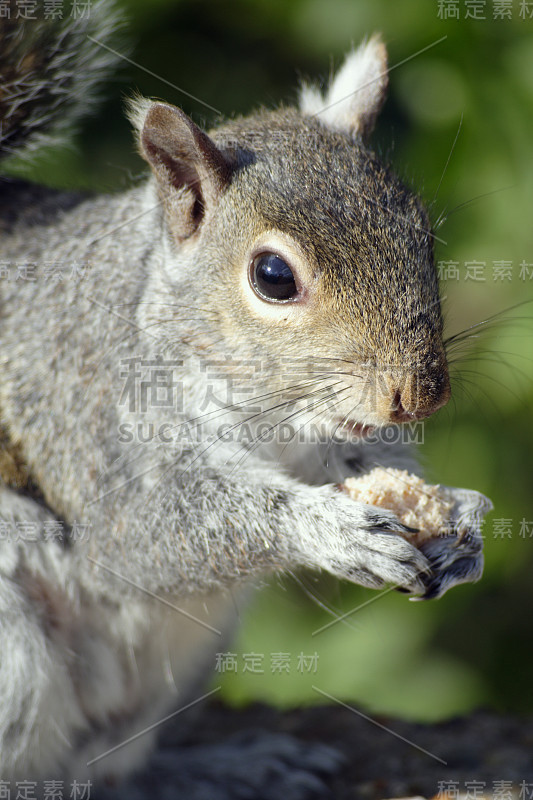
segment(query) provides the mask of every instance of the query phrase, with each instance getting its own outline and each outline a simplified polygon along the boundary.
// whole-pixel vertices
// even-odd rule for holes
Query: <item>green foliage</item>
[[[294,99],[298,75],[326,78],[350,45],[376,30],[382,31],[390,53],[390,94],[373,141],[407,181],[422,191],[435,221],[444,210],[450,217],[438,230],[437,261],[458,261],[458,275],[443,283],[444,305],[450,335],[496,314],[495,322],[472,330],[477,335],[453,351],[454,397],[450,405],[427,423],[423,457],[431,481],[479,489],[492,498],[496,506],[486,525],[486,573],[479,585],[460,587],[435,603],[409,603],[404,596],[376,593],[307,576],[312,594],[341,613],[373,599],[376,601],[313,637],[312,632],[333,619],[290,580],[264,591],[247,614],[234,652],[265,653],[264,674],[238,673],[223,676],[225,695],[239,703],[256,697],[282,703],[323,701],[312,686],[375,710],[428,719],[442,717],[483,704],[516,711],[533,710],[530,676],[533,591],[532,425],[533,385],[533,303],[512,309],[514,304],[533,299],[533,278],[520,278],[521,262],[533,277],[532,205],[533,200],[533,21],[519,17],[519,1],[512,3],[512,19],[493,19],[493,2],[486,2],[486,21],[465,19],[465,3],[459,2],[460,20],[438,18],[439,3],[428,0],[237,0],[160,0],[156,3],[121,0],[136,41],[129,56],[140,65],[176,85],[175,89],[128,63],[120,82],[111,85],[100,116],[85,125],[78,148],[35,166],[34,176],[49,183],[116,190],[131,183],[143,171],[120,107],[120,96],[134,89],[179,104],[201,124],[215,123],[218,115],[188,95],[200,98],[226,115]],[[270,653],[289,652],[293,658],[289,673],[271,673]],[[296,670],[297,655],[319,652],[317,671],[309,674]],[[484,262],[485,281],[466,279],[466,261]],[[493,262],[511,262],[511,279],[493,280]],[[496,535],[500,519],[510,520],[511,537]],[[530,533],[520,537],[520,520],[528,521]]]

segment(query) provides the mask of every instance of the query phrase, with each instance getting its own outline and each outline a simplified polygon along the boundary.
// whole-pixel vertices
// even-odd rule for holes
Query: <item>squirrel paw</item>
[[[484,561],[483,554],[483,539],[481,531],[484,516],[493,508],[491,501],[478,492],[457,488],[445,487],[449,495],[455,502],[449,523],[449,533],[427,541],[421,545],[421,549],[431,565],[431,577],[426,583],[426,591],[422,597],[412,599],[432,599],[440,597],[449,589],[455,585],[478,581],[482,574]]]
[[[393,513],[387,510],[347,500],[348,506],[343,503],[341,514],[337,514],[341,534],[333,537],[321,537],[320,542],[324,550],[319,554],[318,565],[339,577],[372,588],[380,588],[387,584],[392,584],[403,590],[416,594],[424,593],[429,569],[429,563],[426,557],[415,547],[401,536],[411,530],[401,523]]]

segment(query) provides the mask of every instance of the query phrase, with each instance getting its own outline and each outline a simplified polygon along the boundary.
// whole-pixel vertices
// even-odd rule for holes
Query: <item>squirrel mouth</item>
[[[354,438],[363,439],[370,437],[376,431],[376,426],[362,424],[350,419],[347,420],[343,418],[338,420],[338,429],[344,431]]]

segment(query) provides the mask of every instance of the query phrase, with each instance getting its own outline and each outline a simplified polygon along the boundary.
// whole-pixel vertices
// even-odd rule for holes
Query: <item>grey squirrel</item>
[[[414,594],[437,597],[452,585],[481,576],[481,540],[474,522],[489,505],[479,494],[458,489],[454,525],[469,528],[459,548],[443,540],[422,551],[401,536],[406,527],[388,510],[353,501],[337,487],[344,478],[381,466],[417,468],[411,448],[378,435],[390,426],[422,420],[447,402],[450,391],[430,221],[423,206],[365,145],[385,95],[387,72],[385,45],[375,36],[350,54],[324,94],[311,85],[301,88],[300,105],[229,120],[206,134],[177,107],[137,97],[129,106],[138,146],[152,173],[144,183],[121,194],[92,196],[41,188],[7,176],[0,181],[0,262],[6,270],[24,267],[20,280],[0,279],[0,635],[0,779],[57,777],[100,782],[126,780],[146,761],[162,718],[199,697],[217,652],[236,624],[235,598],[264,576],[307,566],[373,588],[389,584]],[[96,3],[89,19],[28,21],[0,19],[0,72],[7,77],[0,99],[0,151],[5,158],[24,157],[56,138],[85,108],[111,60],[93,39],[106,43],[113,27],[107,3]],[[326,751],[309,756],[284,741],[252,752],[243,741],[224,756],[224,779],[217,784],[217,758],[199,759],[198,791],[186,775],[194,756],[174,755],[177,786],[185,797],[230,797],[249,796],[270,797],[248,766],[243,778],[243,758],[271,758],[284,764],[284,786],[271,796],[303,797],[310,786],[300,778],[311,762],[334,763]],[[230,399],[215,410],[205,402],[215,383],[234,389]],[[285,423],[292,424],[295,442],[275,436]],[[55,280],[49,264],[69,271]],[[239,436],[245,423],[253,438]]]

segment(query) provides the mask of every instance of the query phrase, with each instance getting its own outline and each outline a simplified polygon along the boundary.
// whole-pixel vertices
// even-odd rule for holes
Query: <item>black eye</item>
[[[276,301],[287,301],[297,294],[297,287],[292,270],[281,257],[273,253],[262,253],[255,258],[252,265],[252,284],[257,293],[264,299]]]

